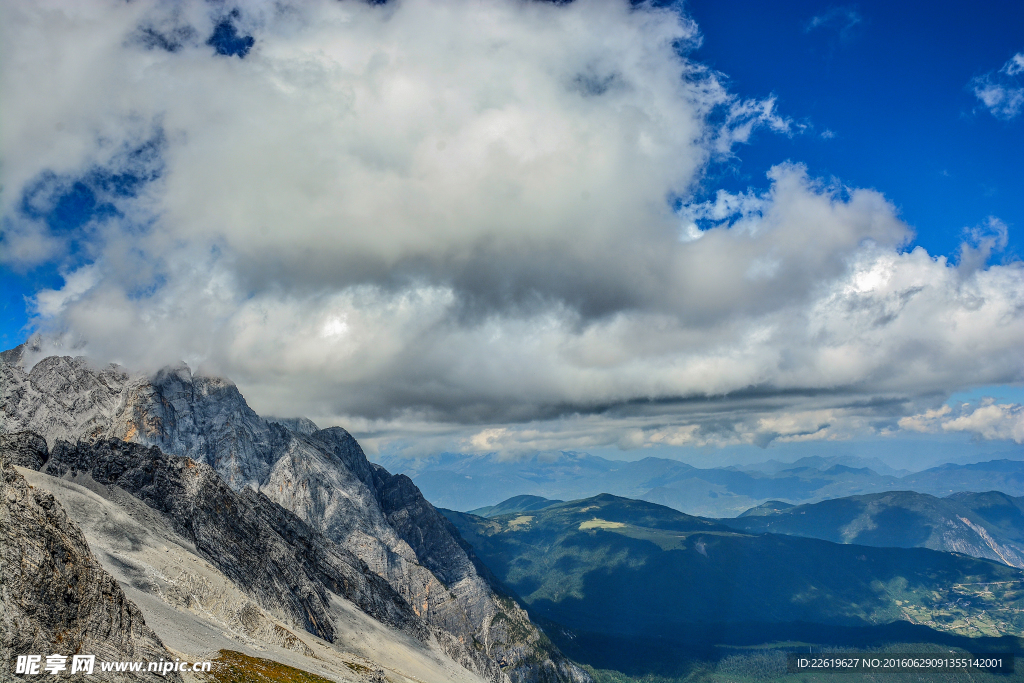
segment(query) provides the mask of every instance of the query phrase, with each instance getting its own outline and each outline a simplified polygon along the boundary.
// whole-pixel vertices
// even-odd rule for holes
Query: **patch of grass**
[[[585,530],[598,528],[607,529],[611,529],[622,528],[626,526],[624,523],[616,522],[612,522],[596,518],[583,522],[579,525],[578,529],[582,531]]]
[[[521,515],[508,521],[507,526],[510,531],[516,531],[524,527],[528,527],[534,518],[534,516],[528,515]]]
[[[219,657],[213,660],[210,675],[215,683],[334,683],[330,679],[271,660],[252,657],[232,650],[219,650]]]
[[[373,673],[373,669],[364,665],[354,662],[345,662],[345,666],[354,672],[361,674],[366,675]]]

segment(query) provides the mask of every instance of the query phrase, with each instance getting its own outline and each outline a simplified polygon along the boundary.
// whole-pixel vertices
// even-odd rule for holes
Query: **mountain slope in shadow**
[[[891,640],[894,633],[908,634],[925,642],[976,642],[975,637],[999,638],[1024,634],[1024,573],[1003,564],[920,548],[878,548],[782,535],[741,533],[715,521],[690,516],[659,505],[604,494],[535,511],[488,518],[444,510],[487,565],[518,594],[556,642],[581,661],[595,666],[640,671],[670,670],[681,661],[724,645],[768,643],[783,640],[852,646]]]

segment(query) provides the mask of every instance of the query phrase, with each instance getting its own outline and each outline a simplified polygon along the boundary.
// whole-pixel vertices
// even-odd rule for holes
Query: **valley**
[[[775,534],[750,534],[734,530],[721,522],[693,517],[659,505],[605,495],[524,512],[487,517],[444,511],[482,558],[523,599],[529,610],[567,654],[597,669],[641,675],[674,675],[693,670],[697,662],[718,662],[747,648],[799,643],[805,646],[859,649],[902,643],[928,643],[950,647],[1017,648],[1024,633],[1024,573],[1004,564],[920,548],[872,547]]]

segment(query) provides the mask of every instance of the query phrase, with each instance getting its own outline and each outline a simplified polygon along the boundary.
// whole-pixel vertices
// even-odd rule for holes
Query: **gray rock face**
[[[254,486],[266,478],[277,454],[282,451],[290,433],[286,427],[263,420],[246,404],[234,384],[224,379],[193,376],[186,366],[166,368],[151,378],[128,373],[119,367],[94,368],[86,358],[48,357],[38,362],[28,374],[17,363],[0,363],[0,430],[8,432],[30,430],[42,435],[51,449],[58,440],[75,441],[111,438],[157,446],[164,451],[212,465],[232,487]]]
[[[309,632],[331,642],[334,638],[334,627],[330,617],[328,590],[347,598],[377,620],[425,639],[427,634],[407,604],[384,580],[370,572],[356,556],[321,537],[293,514],[251,489],[232,491],[210,467],[187,458],[164,455],[159,449],[112,439],[88,443],[58,442],[43,471],[55,477],[88,474],[98,483],[117,486],[173,520],[176,530],[193,543],[197,551],[269,610],[280,611]]]
[[[266,417],[267,421],[281,425],[293,432],[308,436],[313,434],[320,429],[312,420],[304,417],[296,418],[286,418]]]
[[[0,613],[0,680],[14,680],[13,665],[16,655],[31,654],[46,655],[60,654],[69,657],[74,654],[92,654],[99,661],[155,661],[173,658],[145,622],[137,607],[127,599],[118,583],[103,569],[90,552],[81,531],[49,493],[33,490],[12,465],[7,446],[14,440],[5,440],[0,446]],[[137,674],[109,674],[104,680],[125,681],[182,681],[178,673],[170,672],[165,676],[141,671]]]
[[[587,681],[589,675],[562,655],[546,636],[532,625],[527,614],[479,559],[451,522],[426,501],[410,478],[404,475],[391,475],[382,467],[374,465],[373,469],[378,499],[388,522],[415,552],[418,559],[442,581],[457,602],[465,607],[468,624],[483,623],[486,641],[482,643],[487,654],[522,680],[539,681]],[[466,636],[475,637],[470,631]]]
[[[0,452],[4,453],[12,465],[24,467],[30,469],[37,470],[41,468],[48,458],[47,444],[41,436],[32,432],[17,432],[13,434],[0,434]]]
[[[428,627],[454,660],[494,681],[589,681],[587,674],[560,655],[492,576],[487,574],[454,528],[422,496],[412,482],[370,464],[355,439],[341,427],[318,430],[308,419],[264,419],[253,412],[231,381],[192,375],[187,367],[168,368],[151,377],[131,375],[116,367],[95,368],[84,358],[52,357],[41,360],[28,373],[21,367],[19,354],[8,354],[8,363],[0,359],[0,431],[32,430],[42,434],[52,447],[60,440],[72,443],[112,439],[159,447],[164,452],[206,464],[261,515],[271,511],[252,502],[256,490],[291,513],[311,529],[367,565],[370,574],[382,578]],[[60,453],[69,453],[76,447],[64,446]]]

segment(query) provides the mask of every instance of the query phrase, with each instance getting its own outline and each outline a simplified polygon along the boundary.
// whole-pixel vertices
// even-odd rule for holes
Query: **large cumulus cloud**
[[[811,178],[800,164],[781,163],[771,171],[769,191],[693,200],[710,161],[727,157],[758,128],[789,135],[799,128],[778,113],[773,98],[746,102],[727,92],[719,76],[686,57],[700,38],[696,27],[677,12],[608,0],[564,4],[422,0],[375,5],[352,2],[213,4],[7,2],[2,23],[2,257],[11,268],[58,264],[67,284],[35,296],[36,322],[44,332],[82,345],[91,355],[144,370],[178,360],[234,377],[258,410],[343,421],[382,441],[415,437],[423,444],[479,450],[732,443],[831,438],[888,430],[964,387],[1022,380],[1024,274],[1018,264],[985,265],[1006,238],[997,219],[971,232],[955,263],[912,247],[913,232],[880,193]],[[246,55],[218,54],[208,39],[219,25],[254,40]]]

